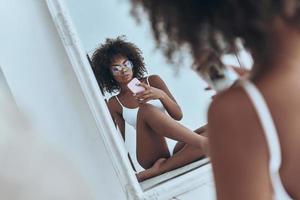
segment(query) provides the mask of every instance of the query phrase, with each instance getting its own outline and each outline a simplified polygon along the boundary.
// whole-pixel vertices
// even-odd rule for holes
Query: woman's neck
[[[254,70],[257,69],[257,74],[253,76],[260,77],[269,74],[277,73],[284,74],[300,74],[300,30],[293,26],[288,24],[282,20],[278,20],[274,22],[274,25],[270,32],[268,39],[269,49],[268,55],[269,59],[264,63],[254,63]]]
[[[122,95],[131,93],[131,92],[127,86],[126,84],[120,84],[120,94]]]

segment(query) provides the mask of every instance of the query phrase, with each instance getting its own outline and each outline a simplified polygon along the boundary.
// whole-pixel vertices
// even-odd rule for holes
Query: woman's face
[[[112,63],[110,67],[110,70],[114,78],[118,83],[123,84],[127,84],[133,77],[133,73],[132,68],[133,70],[133,65],[131,61],[126,58],[126,57],[119,55],[120,56],[116,56],[112,61]]]

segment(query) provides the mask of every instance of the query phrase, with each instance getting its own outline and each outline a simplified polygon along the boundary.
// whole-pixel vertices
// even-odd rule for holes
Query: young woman
[[[172,1],[160,0],[132,0],[135,6],[141,4],[148,13],[158,44],[167,37],[167,52],[169,56],[183,44],[188,44],[191,48],[194,59],[199,65],[200,70],[202,66],[203,57],[201,53],[204,49],[210,48],[222,55],[225,51],[221,44],[227,43],[227,52],[236,49],[238,39],[242,41],[252,55],[254,62],[251,78],[228,90],[216,96],[211,104],[208,115],[208,131],[211,157],[216,185],[218,199],[227,200],[239,200],[300,199],[300,160],[298,159],[300,150],[300,106],[300,78],[300,0],[232,0],[184,1],[176,0]],[[216,35],[222,36],[217,39]]]
[[[155,75],[144,77],[146,71],[140,50],[132,43],[125,41],[123,38],[119,37],[115,39],[109,39],[96,50],[92,57],[92,66],[98,82],[101,88],[108,92],[119,92],[118,94],[110,98],[108,102],[108,106],[111,114],[125,141],[127,137],[125,130],[125,121],[136,129],[136,150],[131,157],[136,158],[141,167],[147,170],[141,172],[137,174],[138,180],[141,181],[151,177],[182,166],[198,159],[204,156],[206,138],[193,132],[186,128],[176,121],[182,119],[182,113],[179,106],[163,81],[159,76]],[[141,80],[140,86],[144,87],[144,91],[137,94],[133,94],[126,85],[134,78]],[[171,152],[168,148],[165,137],[180,141]],[[203,128],[196,131],[199,133],[205,132]]]

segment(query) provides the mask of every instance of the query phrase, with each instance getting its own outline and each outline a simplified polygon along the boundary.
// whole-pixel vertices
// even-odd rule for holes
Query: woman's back
[[[284,186],[290,195],[295,199],[300,199],[300,162],[299,158],[300,146],[300,136],[299,132],[300,128],[300,105],[299,107],[300,99],[300,80],[297,76],[300,72],[297,68],[294,70],[287,70],[284,68],[281,70],[275,71],[263,80],[257,82],[257,85],[264,96],[266,100],[273,118],[277,131],[280,142],[282,158],[282,164],[280,170],[281,178]]]
[[[217,191],[223,195],[217,195],[223,199],[240,199],[242,195],[244,199],[272,199],[272,185],[270,177],[269,164],[269,150],[267,146],[267,141],[256,111],[249,97],[241,87],[236,87],[217,97],[211,106],[209,120],[214,124],[209,124],[210,138],[213,146],[212,150],[215,173],[217,181],[217,188],[221,188],[225,191]],[[300,90],[300,81],[294,78],[297,73],[292,71],[283,73],[281,70],[276,70],[267,75],[256,80],[255,85],[263,96],[268,106],[274,122],[277,131],[281,149],[282,157],[282,164],[280,170],[280,176],[284,187],[290,196],[295,199],[300,199],[299,187],[300,183],[300,162],[297,158],[300,151],[300,135],[297,130],[300,130],[300,108],[298,105],[300,101],[300,93],[296,92]],[[237,194],[237,196],[225,195],[234,188],[231,194]],[[223,133],[217,135],[216,132]]]

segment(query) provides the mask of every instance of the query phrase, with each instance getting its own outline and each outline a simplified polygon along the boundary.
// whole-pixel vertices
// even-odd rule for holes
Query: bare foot
[[[160,169],[161,169],[161,164],[165,162],[166,158],[161,158],[157,160],[152,167],[148,169],[138,173],[137,175],[136,173],[136,176],[139,182],[143,181],[150,178],[158,175],[162,173]]]

